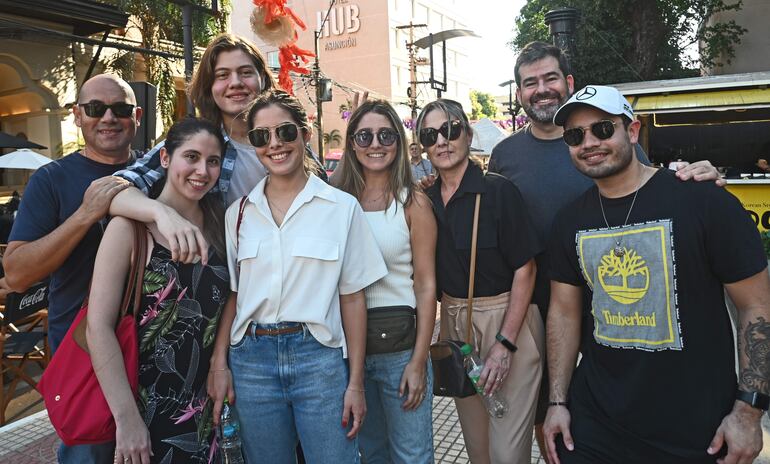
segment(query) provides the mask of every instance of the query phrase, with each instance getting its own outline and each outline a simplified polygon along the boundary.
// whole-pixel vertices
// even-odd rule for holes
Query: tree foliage
[[[471,119],[476,120],[483,118],[496,118],[498,115],[498,109],[494,99],[491,94],[474,90],[470,90],[470,98],[472,110],[471,115]]]
[[[130,15],[128,28],[136,28],[141,36],[141,47],[146,49],[170,52],[178,55],[182,54],[183,35],[181,6],[168,0],[102,0],[116,6]],[[176,94],[172,69],[173,64],[169,59],[146,53],[141,53],[148,81],[158,88],[158,106],[164,127],[168,128],[172,124],[175,110]],[[225,30],[227,25],[227,13],[230,7],[230,0],[220,0],[219,8],[220,14],[216,18],[194,9],[192,25],[194,46],[205,47],[215,35]],[[120,55],[108,66],[128,80],[132,79],[137,61],[134,52],[127,52]],[[211,0],[189,0],[193,3],[207,8],[211,8]]]
[[[509,43],[516,52],[532,40],[551,41],[544,19],[545,13],[566,5],[579,9],[581,13],[576,35],[577,50],[572,69],[579,87],[587,83],[604,84],[633,81],[691,77],[699,74],[699,68],[719,67],[729,63],[742,35],[748,31],[733,21],[714,21],[719,13],[740,10],[743,0],[569,0],[529,0],[516,19],[517,36]],[[699,48],[699,53],[690,52]]]

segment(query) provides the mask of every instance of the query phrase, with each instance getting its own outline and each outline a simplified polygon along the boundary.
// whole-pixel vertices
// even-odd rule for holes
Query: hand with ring
[[[495,343],[489,351],[484,361],[484,367],[480,376],[478,384],[483,389],[485,394],[489,395],[500,389],[508,374],[510,367],[510,352],[503,346],[499,343]]]

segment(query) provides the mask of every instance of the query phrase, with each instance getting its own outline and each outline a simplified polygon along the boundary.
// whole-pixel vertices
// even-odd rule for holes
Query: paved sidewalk
[[[0,464],[56,464],[56,451],[59,445],[59,441],[48,419],[46,411],[42,411],[0,428]],[[435,462],[440,464],[459,463],[469,463],[453,401],[448,398],[435,398],[433,405],[433,422]],[[753,464],[770,464],[770,421],[766,415],[763,420],[764,436],[764,450]],[[536,444],[533,444],[531,464],[544,464]]]
[[[48,419],[47,411],[42,411],[8,425],[0,429],[0,463],[17,464],[49,464],[56,463],[56,450],[59,445],[59,441]],[[453,401],[448,398],[435,398],[433,405],[433,418],[435,457],[435,463],[468,463],[465,447]],[[531,464],[544,463],[535,444],[532,455]]]

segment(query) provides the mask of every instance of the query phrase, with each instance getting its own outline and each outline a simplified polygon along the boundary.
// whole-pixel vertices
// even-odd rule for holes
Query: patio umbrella
[[[13,136],[4,132],[0,132],[0,148],[27,148],[42,149],[46,149],[47,147],[29,141],[22,138]]]
[[[34,170],[53,161],[53,160],[47,157],[25,148],[24,149],[20,149],[7,154],[0,156],[0,168],[13,169],[25,169]]]

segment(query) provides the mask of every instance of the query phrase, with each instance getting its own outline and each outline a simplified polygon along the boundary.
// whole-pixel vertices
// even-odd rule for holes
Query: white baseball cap
[[[579,105],[589,105],[613,115],[624,115],[633,120],[634,116],[632,107],[622,94],[614,87],[595,85],[589,85],[574,93],[567,102],[558,109],[553,119],[554,125],[563,126],[570,113]]]

